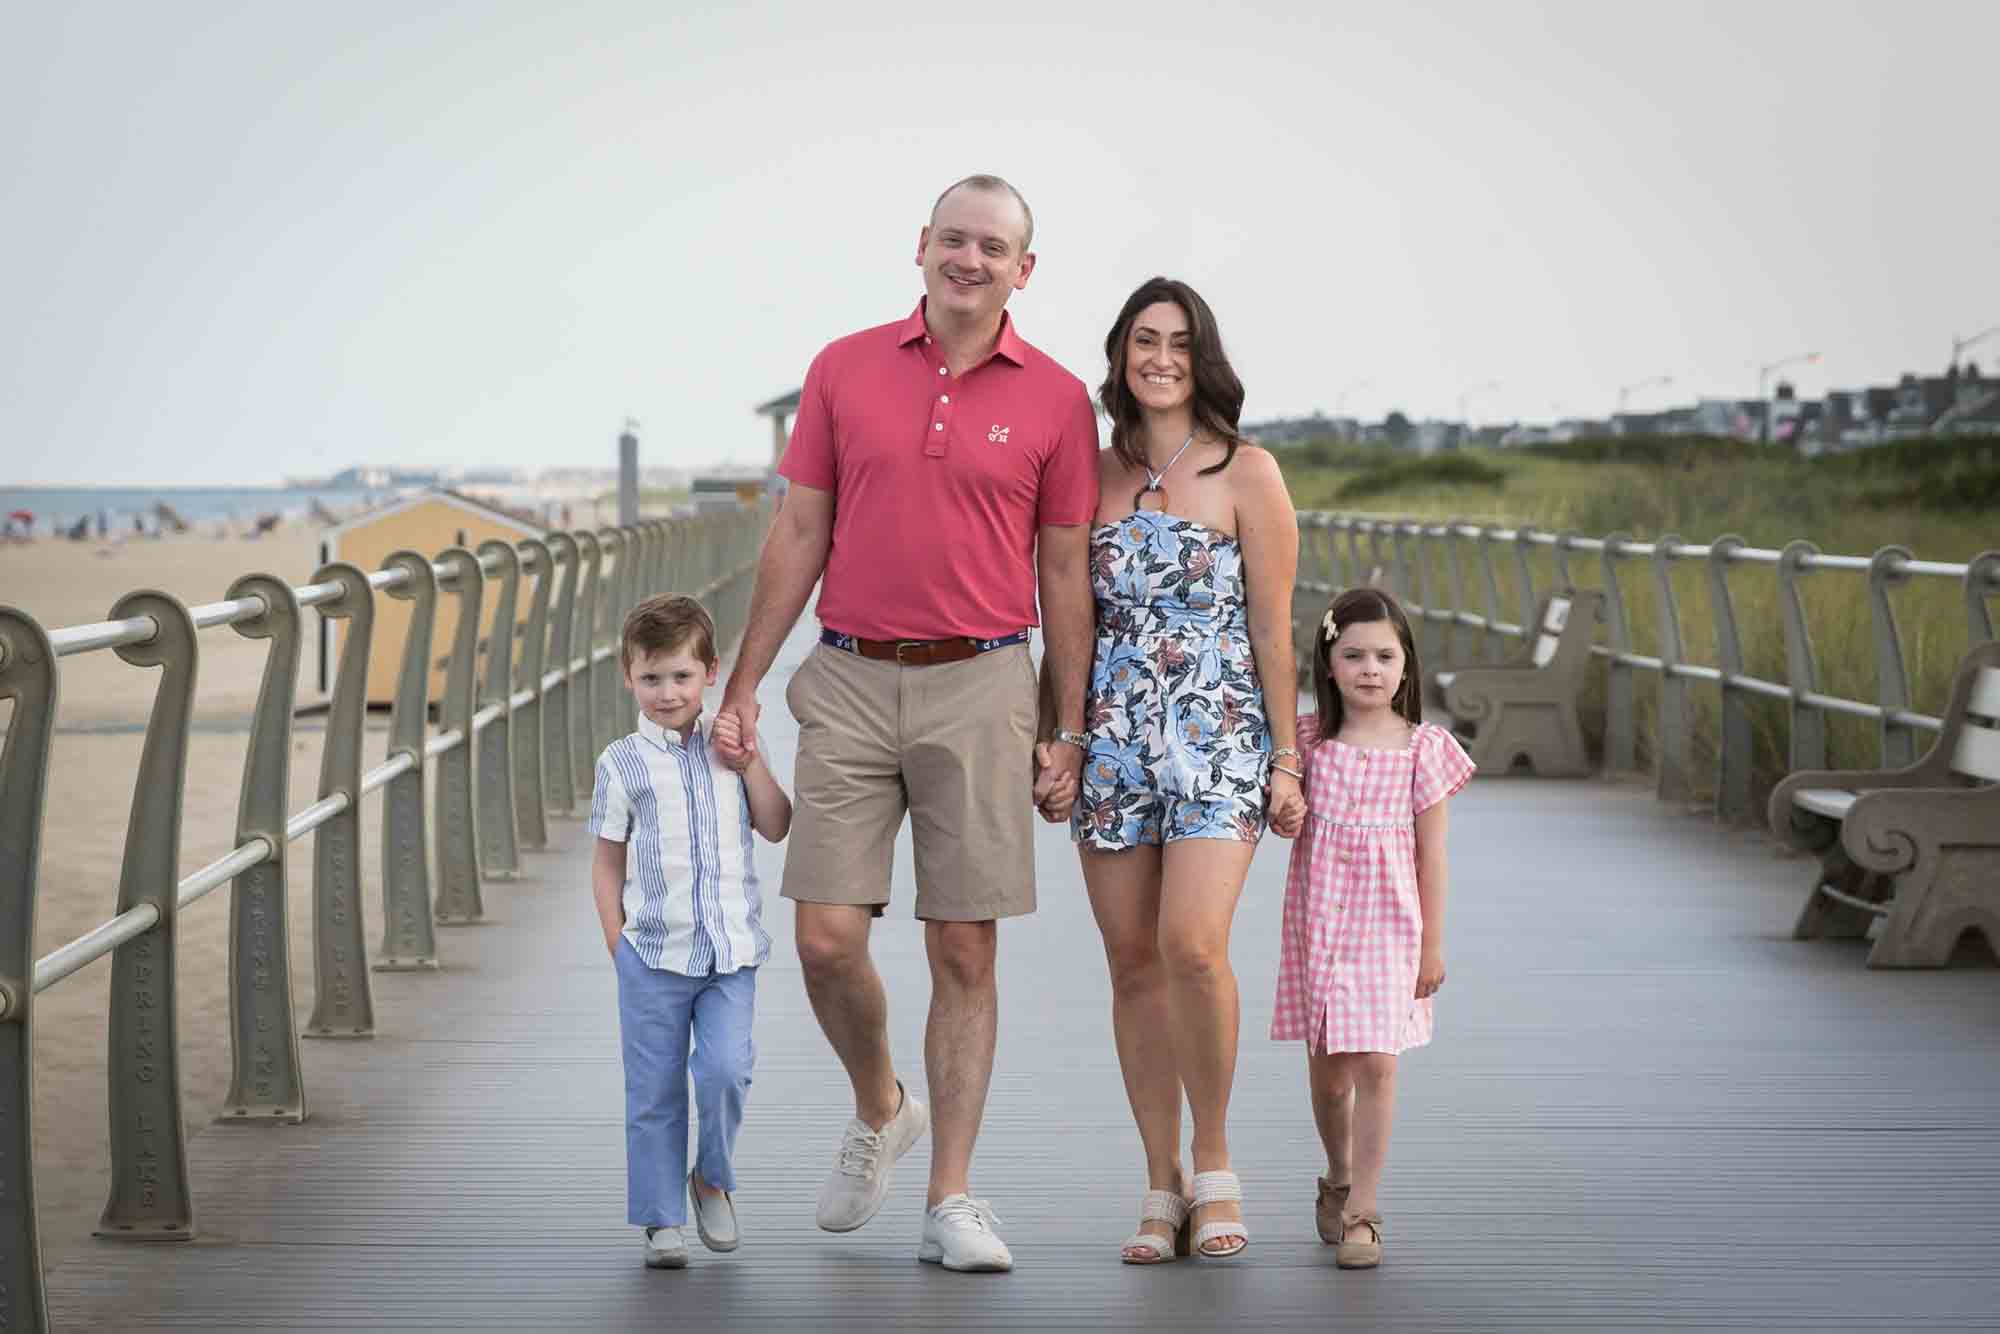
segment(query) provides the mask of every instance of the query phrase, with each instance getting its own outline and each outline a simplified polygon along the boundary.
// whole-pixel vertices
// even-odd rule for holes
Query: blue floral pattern
[[[1097,640],[1085,722],[1090,737],[1071,832],[1079,844],[1108,851],[1193,837],[1257,841],[1263,830],[1270,740],[1261,688],[1251,649],[1241,547],[1235,539],[1192,520],[1141,510],[1093,532],[1090,571],[1097,607]]]

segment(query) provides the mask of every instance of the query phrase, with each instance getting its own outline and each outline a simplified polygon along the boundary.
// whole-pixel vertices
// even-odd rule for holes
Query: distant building
[[[344,561],[372,573],[395,551],[406,549],[433,555],[452,545],[474,550],[487,538],[514,542],[523,537],[543,537],[547,528],[449,489],[423,490],[324,529],[320,549],[321,562]],[[414,604],[397,598],[376,598],[366,693],[368,704],[391,704]],[[433,628],[430,698],[440,698],[444,688],[443,656],[448,655],[457,620],[457,597],[441,595]],[[322,691],[330,689],[331,671],[347,621],[321,617],[319,685]],[[482,637],[491,630],[495,601],[482,599]],[[517,619],[525,624],[529,601],[525,596],[517,601]]]

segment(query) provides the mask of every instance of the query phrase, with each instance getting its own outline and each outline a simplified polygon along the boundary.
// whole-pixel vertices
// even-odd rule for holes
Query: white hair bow
[[[1330,606],[1322,618],[1321,632],[1324,641],[1329,644],[1333,643],[1337,638],[1340,628],[1334,617],[1333,610]]]

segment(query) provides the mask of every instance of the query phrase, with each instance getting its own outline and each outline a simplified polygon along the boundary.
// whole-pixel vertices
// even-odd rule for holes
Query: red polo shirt
[[[1098,504],[1096,418],[1083,383],[1018,336],[1005,312],[994,353],[961,376],[953,376],[926,332],[922,302],[908,319],[859,332],[826,345],[808,369],[791,437],[778,472],[793,482],[835,494],[832,540],[817,609],[826,627],[873,639],[996,638],[1038,623],[1034,559],[1038,527],[1087,524]]]

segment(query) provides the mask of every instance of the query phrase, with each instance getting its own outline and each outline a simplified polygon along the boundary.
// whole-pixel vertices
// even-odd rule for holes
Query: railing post
[[[1672,671],[1684,659],[1677,603],[1671,575],[1672,552],[1682,544],[1678,535],[1666,534],[1655,540],[1653,560],[1659,623],[1660,690],[1656,766],[1656,794],[1661,800],[1686,801],[1692,797],[1689,723],[1687,705],[1687,682]]]
[[[1346,523],[1345,533],[1347,540],[1350,578],[1345,586],[1358,587],[1367,583],[1371,567],[1369,561],[1362,551],[1361,542],[1363,534],[1359,521],[1348,519]]]
[[[406,770],[389,781],[383,797],[383,939],[374,966],[379,972],[437,968],[438,963],[431,911],[429,833],[426,821],[425,731],[437,593],[436,575],[428,558],[408,549],[391,553],[382,567],[407,573],[404,585],[386,589],[394,598],[413,602],[392,706],[388,758],[407,756],[411,762]]]
[[[443,568],[438,587],[458,598],[457,619],[440,708],[440,732],[458,732],[459,741],[438,756],[432,820],[438,841],[438,890],[434,904],[434,920],[441,925],[467,925],[483,922],[474,749],[477,740],[473,724],[476,671],[484,576],[474,555],[462,547],[450,547],[438,555],[437,564]]]
[[[528,690],[529,699],[515,712],[519,730],[513,741],[514,806],[518,843],[525,849],[544,850],[548,846],[544,757],[545,655],[553,565],[549,546],[540,539],[526,538],[517,543],[523,573],[535,577],[520,665],[515,675],[515,688]]]
[[[1804,563],[1820,551],[1811,541],[1795,540],[1782,549],[1777,568],[1780,606],[1786,640],[1788,684],[1792,692],[1789,709],[1789,770],[1822,769],[1826,767],[1825,712],[1803,698],[1819,691],[1815,653],[1797,581],[1810,568]]]
[[[0,1314],[7,1328],[39,1333],[48,1327],[33,1171],[33,971],[40,845],[58,687],[54,651],[46,633],[31,617],[12,607],[0,606],[0,698],[14,701],[0,758]]]
[[[1441,629],[1434,619],[1438,612],[1437,599],[1434,594],[1432,563],[1427,557],[1426,538],[1419,525],[1399,522],[1392,536],[1397,562],[1397,594],[1412,614],[1420,652],[1424,662],[1441,662],[1448,653],[1448,629]]]
[[[547,809],[552,816],[573,817],[577,791],[571,761],[572,679],[572,632],[575,619],[579,568],[579,550],[574,538],[566,531],[552,531],[545,540],[561,576],[550,621],[546,669],[559,675],[542,703],[544,712],[541,740],[544,750],[542,766],[547,790]]]
[[[649,596],[664,591],[666,586],[664,580],[666,528],[664,520],[656,518],[644,522],[646,560],[642,568],[644,576],[640,596]]]
[[[1910,577],[1902,564],[1913,557],[1909,548],[1888,544],[1872,554],[1868,571],[1868,589],[1875,654],[1878,702],[1885,714],[1880,720],[1880,763],[1883,768],[1901,768],[1915,763],[1920,748],[1913,728],[1888,716],[1891,710],[1907,710],[1910,706],[1910,693],[1900,635],[1889,593],[1891,588],[1907,583]]]
[[[1497,627],[1503,616],[1497,576],[1491,545],[1496,541],[1497,525],[1480,525],[1474,540],[1480,563],[1485,612],[1487,623],[1484,638],[1487,661],[1498,664],[1507,657],[1505,637]]]
[[[1528,564],[1528,544],[1534,541],[1534,531],[1525,524],[1515,524],[1514,529],[1514,586],[1520,589],[1520,637],[1525,644],[1533,644],[1538,628],[1534,622],[1534,613],[1538,607],[1534,593],[1534,568]]]
[[[619,721],[624,712],[621,706],[622,686],[616,654],[597,659],[596,649],[607,642],[615,643],[628,607],[622,600],[622,587],[628,566],[626,534],[621,528],[607,527],[598,531],[599,544],[610,559],[610,569],[601,573],[597,622],[592,639],[593,712],[592,727],[593,750],[600,752],[619,734]]]
[[[375,603],[366,573],[350,563],[324,564],[313,576],[313,583],[339,583],[341,594],[317,608],[323,617],[345,618],[341,656],[333,683],[318,786],[318,800],[344,795],[346,808],[315,830],[313,946],[316,1000],[304,1036],[330,1038],[372,1037],[374,1022],[361,893],[362,821],[362,758]],[[389,898],[385,868],[385,917]]]
[[[1721,671],[1720,721],[1715,798],[1717,817],[1729,823],[1744,824],[1760,820],[1761,813],[1754,808],[1751,796],[1752,734],[1746,702],[1736,680],[1744,674],[1743,656],[1727,571],[1735,552],[1746,544],[1740,536],[1728,535],[1712,540],[1709,555],[1710,598]]]
[[[1448,618],[1445,622],[1447,660],[1457,662],[1476,662],[1480,658],[1478,634],[1461,622],[1460,617],[1469,607],[1458,551],[1457,520],[1447,519],[1442,525],[1440,537],[1445,569],[1444,584],[1449,593]]]
[[[1636,745],[1632,666],[1620,659],[1631,651],[1629,629],[1617,567],[1618,548],[1630,539],[1626,533],[1616,532],[1605,536],[1600,554],[1607,629],[1611,658],[1608,665],[1606,698],[1605,767],[1611,774],[1636,770]],[[1531,637],[1535,632],[1533,625],[1526,627]],[[1527,617],[1533,617],[1532,602]]]
[[[499,566],[494,616],[488,638],[476,707],[481,711],[497,707],[498,713],[468,741],[477,746],[475,793],[482,876],[497,880],[518,879],[520,864],[515,825],[513,715],[512,703],[515,614],[520,571],[518,554],[509,542],[489,538],[480,544],[475,555],[482,564],[490,556]]]
[[[583,555],[573,629],[572,660],[581,659],[582,668],[573,670],[570,697],[570,762],[573,784],[579,798],[593,787],[596,756],[600,748],[594,744],[594,720],[597,715],[593,702],[597,675],[592,657],[597,635],[596,620],[602,557],[601,545],[594,534],[580,529],[573,537]]]
[[[1974,646],[1995,640],[1994,626],[1987,599],[2000,589],[2000,551],[1989,550],[1976,555],[1968,564],[1964,587],[1968,618],[1969,644]]]
[[[1569,553],[1577,548],[1576,544],[1581,535],[1571,528],[1556,534],[1552,548],[1555,589],[1573,589],[1578,586],[1569,565]],[[1531,608],[1536,605],[1524,549],[1521,555],[1521,572],[1528,595],[1525,605]],[[1531,610],[1526,615],[1533,615]]]
[[[1393,556],[1392,587],[1397,597],[1407,603],[1413,603],[1418,597],[1418,588],[1411,572],[1407,545],[1408,529],[1414,526],[1407,521],[1399,520],[1393,522],[1389,535]]]
[[[116,912],[150,906],[159,918],[153,928],[116,948],[111,961],[108,1042],[111,1185],[95,1236],[119,1240],[185,1240],[194,1236],[194,1211],[187,1170],[178,1059],[176,975],[177,887],[189,728],[197,669],[196,627],[182,603],[167,594],[149,590],[127,594],[114,604],[109,620],[150,617],[158,629],[147,643],[121,645],[114,651],[129,665],[162,668],[138,766]]]
[[[271,575],[254,574],[236,580],[225,594],[230,601],[256,596],[265,609],[253,618],[232,624],[239,636],[268,640],[267,659],[252,720],[241,787],[235,846],[260,837],[271,846],[270,857],[236,876],[231,891],[228,969],[232,1078],[218,1122],[229,1123],[254,1119],[298,1123],[306,1116],[301,1062],[293,1008],[289,950],[286,831],[294,698],[296,694],[302,615],[290,584]]]

